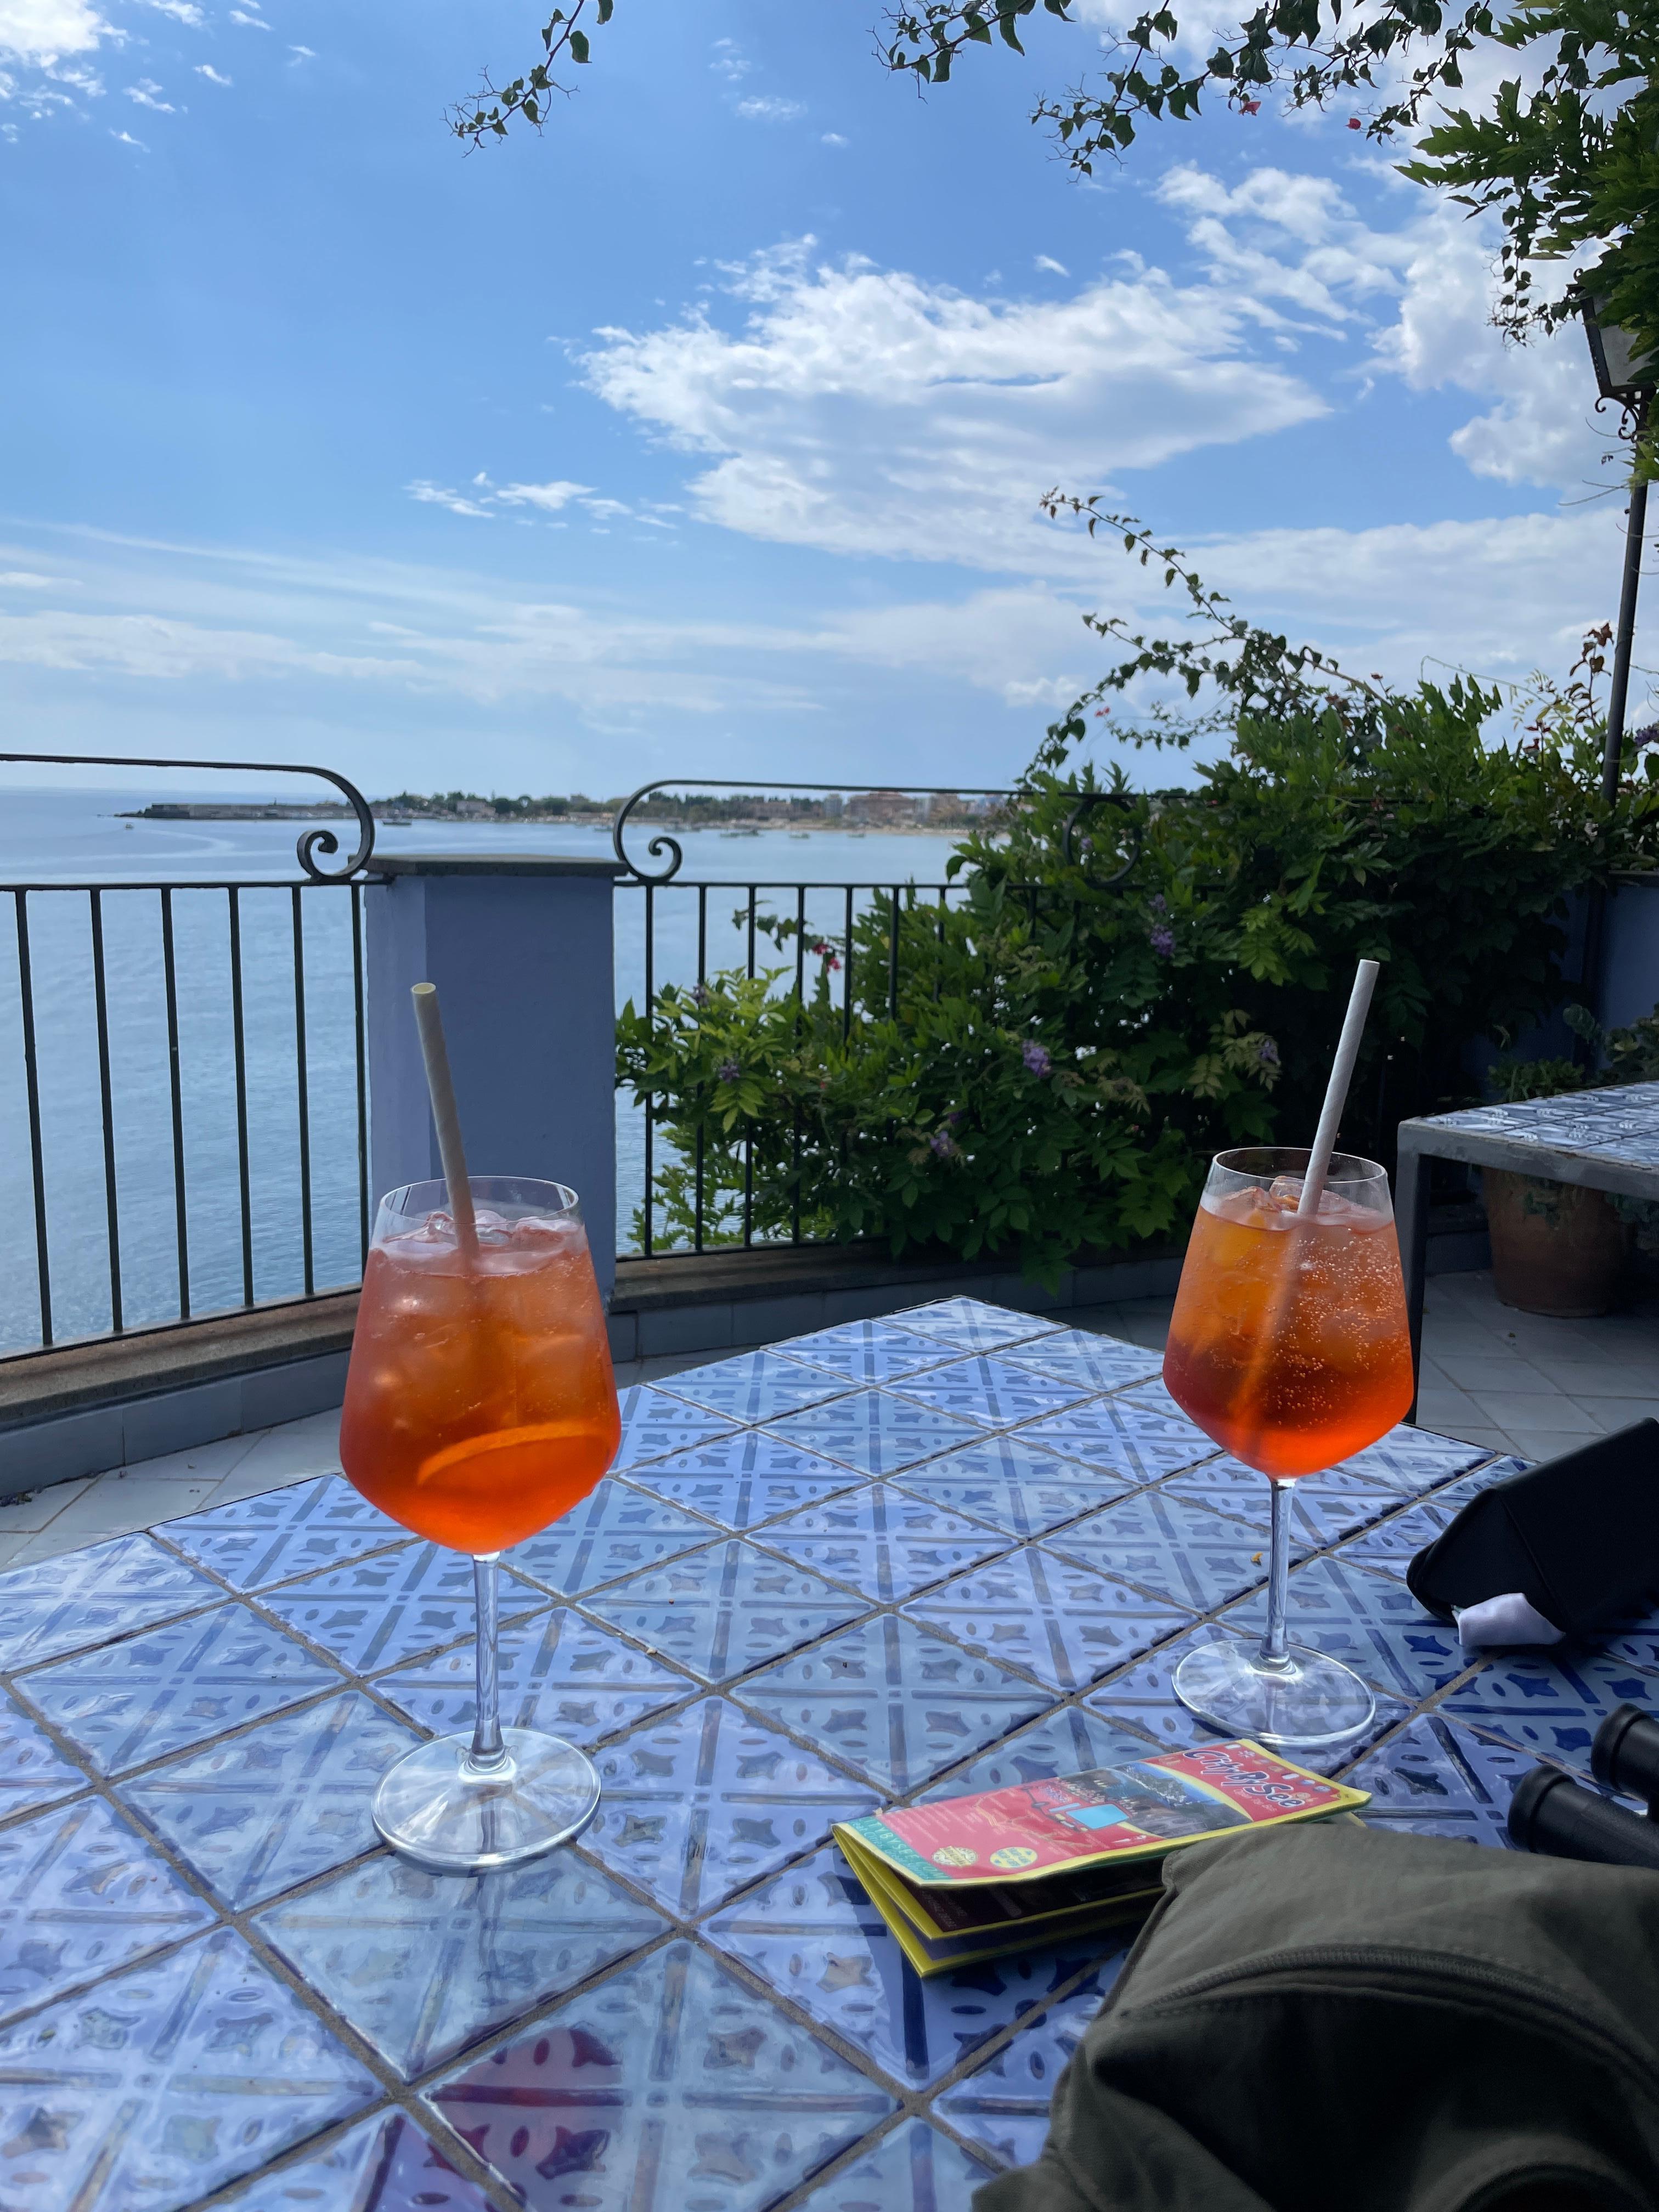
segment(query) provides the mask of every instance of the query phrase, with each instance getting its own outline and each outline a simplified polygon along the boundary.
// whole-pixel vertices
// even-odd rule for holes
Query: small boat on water
[[[720,833],[725,838],[757,838],[761,833],[757,828],[740,828]]]
[[[788,834],[792,841],[797,841],[805,842],[809,838],[811,832],[793,832]]]

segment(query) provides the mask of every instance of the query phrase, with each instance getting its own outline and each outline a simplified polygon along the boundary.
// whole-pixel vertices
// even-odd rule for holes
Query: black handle
[[[1589,1790],[1557,1769],[1538,1765],[1521,1781],[1513,1793],[1508,1819],[1509,1838],[1521,1850],[1571,1859],[1659,1869],[1659,1827],[1632,1811]]]
[[[1647,1802],[1650,1815],[1659,1797],[1659,1723],[1633,1704],[1623,1703],[1598,1728],[1592,1747],[1592,1770],[1596,1781],[1622,1795],[1638,1798]]]

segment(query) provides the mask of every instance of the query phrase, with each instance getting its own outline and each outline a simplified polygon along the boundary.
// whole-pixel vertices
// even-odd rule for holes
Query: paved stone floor
[[[1594,1321],[1571,1322],[1520,1315],[1498,1304],[1488,1273],[1441,1276],[1431,1281],[1425,1309],[1424,1382],[1418,1416],[1423,1425],[1489,1449],[1537,1461],[1659,1410],[1659,1299]],[[297,1421],[51,1487],[0,1507],[0,1569],[46,1559],[166,1520],[338,1468],[337,1409]],[[1103,1306],[1066,1316],[1070,1323],[1155,1347],[1163,1344],[1172,1300],[1147,1299]],[[622,1387],[708,1363],[707,1352],[629,1363],[617,1371]]]

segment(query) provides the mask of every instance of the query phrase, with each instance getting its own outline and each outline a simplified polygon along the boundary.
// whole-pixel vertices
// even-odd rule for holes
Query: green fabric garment
[[[973,2212],[1396,2212],[1659,2211],[1659,1874],[1503,1852],[1342,1823],[1265,1832],[1184,1850],[1167,1863],[1164,1894],[1054,2091],[1048,2141],[1039,2160],[975,2191]]]

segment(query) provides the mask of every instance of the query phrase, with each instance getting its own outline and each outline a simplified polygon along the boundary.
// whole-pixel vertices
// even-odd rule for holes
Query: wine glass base
[[[1255,1649],[1229,1638],[1196,1647],[1180,1662],[1172,1682],[1176,1697],[1201,1719],[1231,1736],[1250,1738],[1265,1747],[1315,1750],[1339,1744],[1364,1730],[1375,1713],[1375,1697],[1362,1680],[1344,1664],[1305,1647],[1290,1644],[1282,1666],[1265,1667]]]
[[[599,1803],[600,1783],[592,1763],[578,1748],[558,1738],[510,1727],[502,1730],[504,1757],[494,1768],[473,1760],[471,1735],[453,1735],[426,1743],[409,1753],[386,1773],[374,1800],[373,1818],[377,1832],[394,1850],[427,1868],[446,1873],[478,1873],[520,1865],[575,1837],[591,1820]]]

